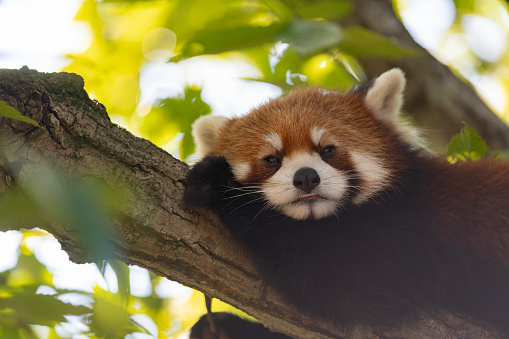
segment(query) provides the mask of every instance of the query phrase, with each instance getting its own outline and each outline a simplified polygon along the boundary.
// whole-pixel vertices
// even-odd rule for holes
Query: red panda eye
[[[280,160],[275,156],[267,156],[263,159],[265,163],[265,164],[269,166],[279,166],[280,164]]]
[[[335,146],[331,145],[328,145],[321,150],[320,154],[322,157],[326,157],[331,156],[334,154],[336,149]]]

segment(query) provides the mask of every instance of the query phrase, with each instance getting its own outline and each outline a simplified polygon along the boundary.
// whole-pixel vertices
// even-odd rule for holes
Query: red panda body
[[[215,117],[202,118],[193,126],[199,152],[206,157],[193,167],[189,176],[186,200],[188,204],[211,209],[220,216],[226,226],[251,254],[268,283],[279,291],[284,298],[302,311],[331,321],[344,329],[362,325],[395,325],[413,319],[424,308],[444,308],[461,312],[484,320],[509,333],[509,169],[509,162],[486,160],[452,165],[423,151],[413,133],[397,121],[405,79],[400,70],[391,70],[360,89],[342,93],[310,89],[295,91],[284,97],[272,100],[243,117],[230,119]]]

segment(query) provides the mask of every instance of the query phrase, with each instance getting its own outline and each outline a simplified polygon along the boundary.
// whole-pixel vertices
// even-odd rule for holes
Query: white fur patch
[[[225,124],[229,119],[222,116],[207,115],[196,119],[192,125],[192,135],[195,142],[196,148],[196,152],[199,158],[201,158],[209,154],[213,150],[220,130]]]
[[[396,125],[395,117],[399,114],[403,101],[403,92],[406,81],[403,73],[399,68],[394,68],[382,74],[376,79],[366,95],[365,103],[368,106],[376,117],[382,121],[386,121]]]
[[[408,144],[411,149],[431,153],[431,149],[427,145],[417,129],[402,119],[400,112],[403,102],[403,93],[406,81],[403,73],[399,68],[394,68],[384,73],[377,78],[367,94],[365,100],[366,104],[371,110],[377,119],[393,126],[399,135],[401,140]]]
[[[231,164],[233,175],[234,173],[235,178],[237,181],[241,181],[247,178],[251,170],[251,167],[249,163],[240,163],[238,164]]]
[[[347,175],[339,171],[323,161],[317,153],[299,153],[283,159],[281,167],[277,172],[262,185],[262,190],[270,205],[279,210],[289,217],[300,220],[312,217],[318,219],[334,214],[348,190],[348,180]],[[313,189],[312,193],[318,194],[321,198],[310,201],[304,201],[298,202],[297,200],[303,193],[293,185],[294,176],[296,171],[304,167],[308,167],[313,169],[318,173],[321,181],[319,185]]]
[[[270,143],[277,151],[281,151],[283,147],[283,143],[280,135],[276,133],[268,133],[270,134],[266,135],[264,139]]]
[[[325,132],[325,129],[320,127],[314,127],[311,129],[310,136],[311,134],[311,139],[316,146],[318,146],[322,137]]]
[[[356,169],[361,180],[361,185],[359,194],[354,197],[353,203],[358,205],[364,203],[370,198],[374,196],[389,185],[390,173],[383,165],[372,157],[360,154],[352,151],[351,156],[354,163],[354,168]]]

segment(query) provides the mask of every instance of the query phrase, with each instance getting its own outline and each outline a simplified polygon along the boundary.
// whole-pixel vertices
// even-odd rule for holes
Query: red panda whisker
[[[233,196],[227,198],[229,199],[237,199],[244,196],[254,194],[260,194],[263,192],[259,191],[251,191],[253,192],[248,192],[241,194],[240,194]]]
[[[251,189],[256,189],[261,187],[259,186],[244,186],[240,187],[230,187],[230,189],[225,192],[235,191],[233,190],[243,191],[247,191]]]
[[[235,209],[230,212],[230,214],[234,213],[234,212],[243,207],[251,203],[253,203],[260,200],[264,200],[263,199],[262,197],[248,201],[245,203],[241,205],[236,207]]]
[[[263,212],[271,208],[271,207],[265,200],[265,202],[259,212],[255,215],[251,221],[254,221],[258,216],[259,215]]]

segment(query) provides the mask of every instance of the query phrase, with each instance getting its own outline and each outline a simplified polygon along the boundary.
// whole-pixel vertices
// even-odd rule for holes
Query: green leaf
[[[296,19],[284,30],[277,35],[277,38],[283,42],[290,44],[294,50],[303,55],[310,54],[330,47],[337,46],[342,39],[342,31],[339,25],[335,23],[323,21],[312,21]]]
[[[276,34],[286,27],[287,24],[275,23],[265,27],[261,26],[243,26],[204,30],[200,32],[186,42],[186,44],[182,49],[182,57],[188,57],[203,54],[213,54],[247,48],[267,43],[271,43],[275,41]]]
[[[1,116],[13,119],[20,121],[29,123],[37,127],[43,128],[36,122],[36,121],[23,115],[17,110],[6,103],[2,101],[0,101],[0,116]]]
[[[447,154],[449,155],[452,162],[459,160],[463,161],[476,160],[480,159],[486,156],[490,150],[489,149],[486,143],[476,132],[473,128],[465,124],[460,133],[453,136],[448,146]]]
[[[292,14],[290,9],[289,6],[278,0],[261,0],[261,2],[265,4],[274,13],[283,21],[287,21],[291,20]]]
[[[43,221],[44,214],[37,205],[32,198],[20,189],[16,188],[13,188],[8,190],[0,195],[0,231],[4,231],[25,228],[30,228],[38,225]]]
[[[124,299],[127,305],[130,294],[130,280],[129,269],[128,265],[118,260],[107,260],[114,272],[117,278],[118,289],[120,296]]]
[[[24,189],[30,200],[21,192],[12,195],[12,201],[7,200],[11,206],[23,207],[18,204],[27,201],[28,217],[22,215],[22,210],[16,209],[17,214],[10,215],[10,220],[19,220],[25,222],[37,216],[36,212],[41,214],[41,218],[36,225],[45,222],[66,224],[81,237],[81,245],[89,250],[98,260],[111,257],[110,229],[110,221],[114,212],[111,208],[122,201],[121,197],[116,198],[113,193],[106,186],[99,183],[85,180],[80,181],[69,178],[65,181],[60,178],[51,170],[47,168],[38,171],[37,176],[27,181]]]
[[[289,90],[303,83],[296,75],[300,70],[302,63],[302,57],[292,48],[287,48],[283,51],[278,52],[276,48],[281,48],[281,45],[277,44],[273,45],[266,45],[244,51],[242,53],[255,62],[262,74],[262,77],[244,79],[247,80],[273,84],[285,90]]]
[[[459,10],[469,12],[474,12],[477,4],[478,4],[478,1],[474,0],[454,0],[455,6],[457,10]]]
[[[307,60],[302,64],[301,73],[307,76],[307,81],[312,84],[317,84],[323,87],[334,88],[340,88],[347,89],[352,87],[358,83],[350,73],[345,68],[345,67],[332,56],[325,53],[313,56]]]
[[[178,132],[184,133],[184,137],[180,143],[181,159],[184,159],[194,152],[194,145],[191,135],[191,125],[198,117],[211,113],[210,106],[201,100],[201,90],[186,88],[183,98],[168,98],[161,101],[158,106],[153,108],[146,116],[143,124],[140,129],[143,134],[156,144],[161,146],[167,143],[176,136]]]
[[[11,291],[4,297],[0,297],[0,325],[9,327],[15,324],[19,327],[25,327],[30,324],[49,326],[53,326],[59,323],[66,321],[65,315],[82,315],[92,313],[91,309],[84,306],[76,306],[64,302],[51,295],[34,294],[39,285],[32,285],[16,291]]]
[[[125,306],[125,301],[120,296],[104,290],[96,289],[94,295],[95,302],[93,306],[93,313],[90,318],[90,330],[99,337],[112,338],[123,338],[128,334],[139,329],[131,323],[129,317],[131,316]]]
[[[350,1],[342,0],[324,0],[326,1],[321,1],[306,3],[297,9],[297,13],[303,18],[308,19],[323,18],[329,20],[338,20],[344,17],[350,13],[353,7]]]
[[[404,46],[398,44],[392,40],[384,36],[361,27],[349,27],[342,30],[343,35],[339,45],[341,51],[357,57],[373,57],[392,58],[413,57],[418,56],[422,53],[417,49]]]

